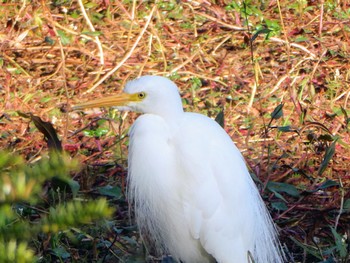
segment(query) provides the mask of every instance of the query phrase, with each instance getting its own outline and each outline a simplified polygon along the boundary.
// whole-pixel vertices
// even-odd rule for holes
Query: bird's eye
[[[138,98],[142,100],[143,99],[147,96],[146,95],[144,92],[140,92],[139,94],[138,92]]]

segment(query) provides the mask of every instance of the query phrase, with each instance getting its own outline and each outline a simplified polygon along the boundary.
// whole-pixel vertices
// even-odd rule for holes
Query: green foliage
[[[346,212],[350,212],[350,199],[346,199],[344,203],[343,208]]]
[[[190,81],[191,81],[191,88],[192,90],[196,90],[199,89],[202,85],[202,84],[201,80],[197,77],[192,77]]]
[[[283,108],[284,104],[282,103],[278,105],[271,114],[271,119],[278,119],[282,117],[283,115]]]
[[[260,18],[262,18],[262,12],[258,9],[256,4],[251,0],[245,0],[247,1],[240,2],[236,1],[232,1],[229,5],[226,6],[226,10],[230,11],[233,10],[234,10],[242,14],[242,16],[246,17],[247,16],[256,16]]]
[[[45,208],[46,202],[43,202],[43,186],[54,179],[60,178],[62,182],[66,182],[67,188],[61,189],[57,188],[50,191],[58,192],[63,191],[68,196],[67,192],[77,193],[77,183],[68,177],[70,170],[77,168],[77,163],[67,156],[56,153],[51,153],[50,157],[43,158],[34,165],[27,165],[21,157],[4,152],[0,152],[0,258],[0,262],[33,262],[35,259],[35,251],[31,246],[33,240],[39,235],[48,234],[52,234],[95,221],[110,217],[114,211],[108,205],[106,199],[99,199],[92,201],[85,200],[81,201],[76,200],[68,201],[71,198],[66,198],[61,201],[55,206],[51,205],[46,211]]]
[[[255,32],[251,35],[253,35],[250,41],[253,42],[256,38],[258,36],[262,34],[266,34],[266,38],[275,35],[279,35],[281,28],[279,21],[275,20],[271,20],[264,17],[262,12],[263,8],[263,4],[259,5],[253,0],[246,0],[242,2],[233,1],[226,6],[226,10],[231,11],[235,11],[241,14],[241,15],[245,20],[246,24],[252,27]],[[252,24],[249,17],[257,17],[260,23],[256,23]]]
[[[122,196],[122,189],[120,187],[116,186],[107,185],[105,186],[96,188],[101,195],[106,196],[117,199],[120,199]]]
[[[107,119],[101,119],[97,121],[96,126],[89,130],[85,130],[84,129],[83,134],[88,137],[99,138],[104,136],[110,132],[110,129],[108,121],[105,120]],[[115,118],[115,116],[111,116],[111,118]],[[113,110],[112,112],[114,112]]]
[[[267,189],[268,189],[276,195],[276,197],[277,197],[286,202],[287,202],[285,198],[281,195],[281,193],[285,193],[293,197],[298,198],[300,194],[299,193],[298,189],[294,186],[290,184],[285,183],[275,182],[269,181],[267,184]]]
[[[106,199],[100,199],[94,202],[83,203],[79,201],[73,201],[63,205],[60,205],[54,208],[50,206],[49,215],[43,218],[42,223],[42,230],[45,232],[57,232],[63,229],[67,229],[73,226],[78,226],[82,224],[87,224],[97,219],[102,219],[111,215],[113,211],[108,207]]]
[[[177,5],[176,1],[160,1],[158,4],[159,9],[166,11],[173,11],[177,6]]]
[[[327,147],[324,157],[324,158],[320,166],[318,171],[318,175],[322,175],[325,170],[327,167],[329,163],[332,159],[333,156],[335,152],[335,146],[338,139],[335,139],[329,147]]]
[[[224,111],[222,109],[217,115],[215,118],[215,120],[222,128],[226,128],[225,127]]]
[[[329,258],[324,261],[319,261],[324,263],[329,262],[334,262],[334,256],[340,260],[335,262],[348,262],[349,253],[347,245],[348,239],[346,234],[340,234],[335,228],[331,226],[330,228],[333,235],[334,240],[329,240],[329,246],[322,248],[304,244],[292,237],[289,238],[294,242],[300,247],[304,249],[307,253],[314,256],[320,260],[325,258]]]
[[[264,19],[264,22],[263,27],[268,29],[269,31],[269,35],[278,35],[281,30],[281,25],[280,27],[279,21],[275,20]],[[261,27],[261,25],[258,25],[257,27],[258,31]]]
[[[71,43],[72,40],[71,39],[69,36],[67,36],[65,32],[61,30],[57,30],[57,32],[60,38],[63,45],[67,45]]]
[[[291,4],[286,7],[289,9],[294,10],[297,15],[301,15],[305,13],[306,12],[311,11],[313,8],[313,6],[308,6],[308,4],[307,0],[299,0],[291,2]]]
[[[102,127],[100,127],[94,130],[84,130],[83,132],[85,136],[90,137],[94,137],[98,138],[103,136],[105,135],[109,132],[108,128]]]
[[[347,237],[346,235],[342,235],[337,232],[335,228],[331,227],[331,230],[334,237],[336,247],[335,248],[341,258],[345,260],[348,256],[349,253],[347,249],[348,244],[347,243]]]
[[[34,253],[28,248],[26,243],[25,242],[21,242],[19,243],[15,240],[5,241],[0,239],[0,262],[5,263],[9,263],[18,262],[22,263],[33,262],[34,260]]]

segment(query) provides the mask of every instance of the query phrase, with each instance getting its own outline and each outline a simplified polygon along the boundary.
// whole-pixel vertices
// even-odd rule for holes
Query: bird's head
[[[78,110],[86,108],[101,107],[115,107],[121,110],[134,111],[144,113],[156,114],[161,116],[175,114],[183,112],[181,100],[177,86],[172,81],[167,78],[158,76],[144,76],[127,83],[123,93],[117,95],[101,98],[77,105],[73,107],[73,110]]]

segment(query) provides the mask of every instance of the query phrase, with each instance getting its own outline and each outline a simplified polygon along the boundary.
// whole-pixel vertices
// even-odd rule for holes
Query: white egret
[[[247,169],[245,162],[241,154],[226,132],[213,120],[201,114],[184,112],[177,86],[167,78],[156,76],[144,76],[126,84],[123,94],[99,99],[75,106],[74,110],[90,107],[115,106],[120,109],[144,113],[133,124],[129,132],[130,137],[128,163],[128,200],[134,206],[135,216],[141,235],[147,235],[147,238],[160,253],[169,254],[178,262],[191,263],[205,263],[209,262],[228,263],[244,263],[249,262],[264,263],[282,263],[284,257],[281,251],[274,224]]]

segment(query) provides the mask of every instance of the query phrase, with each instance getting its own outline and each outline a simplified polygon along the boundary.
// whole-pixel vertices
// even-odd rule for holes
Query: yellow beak
[[[71,108],[74,110],[80,110],[86,108],[104,107],[121,106],[125,106],[129,104],[131,102],[137,101],[137,94],[131,94],[123,93],[121,94],[107,97],[101,98],[76,105]]]

